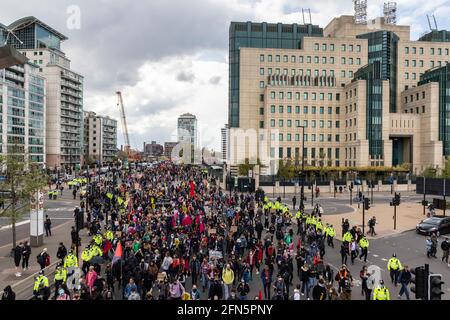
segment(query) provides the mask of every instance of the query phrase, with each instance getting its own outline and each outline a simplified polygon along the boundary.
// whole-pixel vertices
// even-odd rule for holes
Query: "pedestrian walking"
[[[37,256],[37,261],[40,266],[41,270],[50,265],[50,257],[48,253],[47,252],[47,248],[44,248]]]
[[[391,281],[396,287],[398,283],[398,278],[400,271],[402,268],[402,266],[399,259],[397,258],[395,253],[394,252],[392,256],[389,260],[387,266],[388,270],[390,274]]]
[[[445,237],[444,241],[441,244],[441,250],[443,251],[442,260],[443,262],[447,263],[450,268],[449,258],[450,242],[448,237]]]
[[[398,295],[398,299],[402,299],[401,298],[403,294],[404,293],[408,301],[409,299],[410,301],[408,285],[410,284],[412,277],[411,273],[408,267],[408,266],[405,265],[403,269],[401,271],[399,275],[399,283],[401,284],[401,288],[399,293]]]
[[[21,275],[19,268],[22,257],[23,247],[23,243],[21,242],[14,248],[13,253],[14,261],[15,265],[15,269],[16,273],[15,272],[16,277],[20,277]]]
[[[46,215],[44,225],[45,230],[46,234],[46,237],[51,236],[51,224],[52,224],[51,220],[48,215]]]
[[[31,255],[32,252],[31,247],[28,243],[28,241],[25,241],[23,246],[22,257],[22,270],[28,270],[29,268],[29,259]]]

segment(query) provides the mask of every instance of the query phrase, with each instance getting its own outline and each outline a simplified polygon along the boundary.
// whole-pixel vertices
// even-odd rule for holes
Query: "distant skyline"
[[[115,91],[122,91],[132,147],[141,149],[144,141],[155,141],[162,144],[166,141],[176,141],[178,116],[188,112],[197,116],[199,144],[208,148],[221,149],[221,129],[227,122],[228,98],[228,29],[231,21],[302,23],[301,8],[311,8],[312,23],[324,27],[334,17],[342,15],[353,15],[353,0],[307,0],[303,1],[281,0],[229,0],[225,1],[203,0],[178,1],[172,0],[144,0],[140,1],[124,0],[108,1],[102,0],[92,1],[42,0],[38,2],[30,0],[22,0],[20,6],[14,0],[3,0],[0,22],[6,25],[24,16],[35,16],[68,37],[61,47],[72,62],[72,69],[85,76],[84,99],[84,109],[120,120]],[[429,30],[426,14],[435,14],[439,29],[450,29],[450,0],[423,1],[419,0],[398,0],[397,24],[411,25],[411,38],[415,39]],[[69,29],[67,25],[67,8],[75,4],[80,8],[80,29]],[[383,0],[368,0],[368,20],[382,15]],[[118,148],[123,142],[121,126],[118,122]]]

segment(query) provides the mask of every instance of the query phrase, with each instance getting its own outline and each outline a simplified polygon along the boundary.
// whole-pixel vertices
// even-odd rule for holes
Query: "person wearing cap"
[[[37,299],[41,295],[43,300],[47,300],[50,295],[50,291],[48,278],[44,275],[44,270],[40,270],[38,275],[35,279],[33,290],[34,295]]]
[[[73,267],[78,268],[78,258],[74,255],[72,250],[70,250],[68,255],[65,257],[64,262],[64,268],[66,268]]]
[[[385,287],[384,282],[383,280],[380,280],[379,284],[374,290],[373,296],[373,300],[390,300],[390,296],[389,291],[387,287]]]
[[[368,252],[369,242],[366,237],[363,236],[360,240],[359,243],[359,245],[361,249],[361,253],[359,257],[359,259],[363,259],[361,258],[364,257],[364,262],[367,262],[367,258]]]
[[[64,268],[62,264],[58,264],[58,266],[55,272],[54,280],[55,284],[55,299],[57,296],[56,292],[57,293],[62,284],[66,282],[67,276],[67,272],[65,268]]]
[[[389,259],[387,266],[388,270],[390,273],[391,282],[396,286],[397,286],[399,274],[402,269],[402,266],[400,260],[397,258],[395,253],[391,256],[393,257]]]

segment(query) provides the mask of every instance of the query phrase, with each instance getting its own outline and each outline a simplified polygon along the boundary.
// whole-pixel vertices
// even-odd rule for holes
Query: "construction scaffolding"
[[[385,2],[384,5],[384,11],[383,9],[384,15],[385,23],[395,25],[396,23],[397,7],[397,3],[395,2],[389,1],[391,2]]]
[[[354,17],[355,24],[367,24],[367,0],[353,0],[354,4],[354,8],[355,12]]]

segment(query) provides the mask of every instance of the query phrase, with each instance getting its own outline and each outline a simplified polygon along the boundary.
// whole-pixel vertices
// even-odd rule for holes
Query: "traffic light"
[[[442,280],[442,275],[440,274],[430,274],[428,278],[429,298],[429,300],[441,300],[441,296],[445,293],[442,290],[442,286],[444,283]]]
[[[364,197],[364,208],[365,210],[369,210],[370,208],[370,199],[366,197],[365,199]]]
[[[397,206],[400,205],[400,195],[401,194],[397,193],[395,195],[396,204]]]
[[[412,277],[411,281],[414,285],[415,286],[411,286],[411,291],[415,294],[415,298],[418,299],[422,299],[426,300],[427,298],[427,277],[425,268],[422,266],[411,270],[411,273],[416,277]]]

